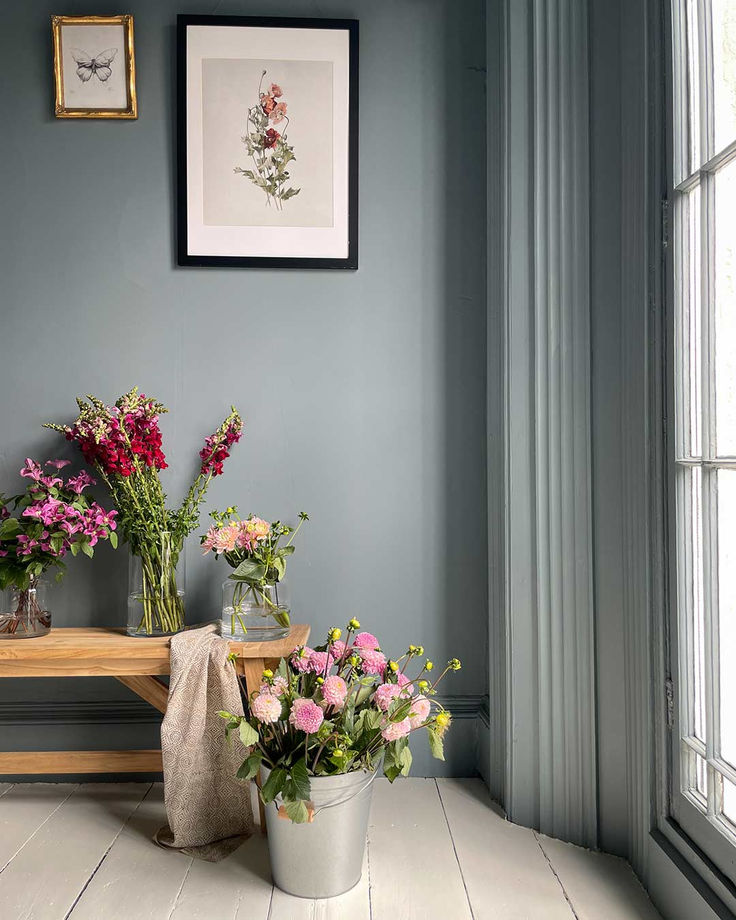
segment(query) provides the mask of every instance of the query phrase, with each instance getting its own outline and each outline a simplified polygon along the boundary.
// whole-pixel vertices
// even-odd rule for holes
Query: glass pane
[[[736,787],[728,780],[724,776],[722,791],[722,811],[723,815],[732,825],[736,826]]]
[[[705,759],[694,753],[695,761],[695,787],[698,793],[707,801],[707,767]]]
[[[716,443],[718,456],[736,456],[736,161],[732,161],[715,174],[715,359]]]
[[[702,380],[702,320],[700,278],[700,206],[701,198],[700,187],[696,186],[688,192],[680,195],[677,200],[679,211],[676,222],[677,232],[676,250],[678,291],[677,352],[679,356],[678,411],[678,452],[683,457],[702,457],[702,402],[701,398]]]
[[[713,64],[714,153],[717,153],[736,139],[736,0],[711,0]]]
[[[678,469],[678,513],[680,524],[679,557],[678,561],[680,618],[680,643],[682,659],[685,670],[682,685],[683,693],[688,695],[681,702],[683,722],[681,729],[683,735],[693,735],[702,741],[706,741],[704,655],[705,645],[703,587],[703,528],[702,505],[702,470],[698,467]]]
[[[718,477],[718,618],[720,657],[720,690],[721,758],[736,766],[736,470],[718,470]]]
[[[679,11],[679,34],[678,39],[680,59],[675,61],[676,102],[675,107],[677,147],[676,157],[680,162],[676,169],[676,183],[680,182],[690,175],[701,165],[700,148],[700,105],[698,31],[698,0],[680,0]]]

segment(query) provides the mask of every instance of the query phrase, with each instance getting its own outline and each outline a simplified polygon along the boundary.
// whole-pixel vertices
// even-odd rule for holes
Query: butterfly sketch
[[[103,83],[109,79],[112,73],[111,65],[117,53],[117,48],[111,48],[99,53],[96,57],[92,57],[84,51],[72,47],[71,53],[77,65],[76,74],[83,83],[87,83],[94,75]]]

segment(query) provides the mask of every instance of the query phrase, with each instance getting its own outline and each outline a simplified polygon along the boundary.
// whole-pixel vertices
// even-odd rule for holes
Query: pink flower
[[[265,682],[260,685],[260,694],[265,694],[267,693],[276,696],[281,696],[288,690],[288,682],[284,677],[277,675],[273,680],[271,684]]]
[[[410,719],[408,717],[398,722],[385,722],[381,730],[381,734],[385,741],[390,742],[395,741],[409,734],[411,727]]]
[[[361,649],[378,650],[380,646],[375,636],[367,632],[361,632],[356,635],[354,642],[355,647]]]
[[[46,461],[45,466],[51,466],[58,470],[62,469],[70,464],[70,460],[52,460]]]
[[[414,686],[406,675],[400,672],[397,676],[397,681],[398,685],[402,688],[406,688],[409,694],[413,694],[414,690]]]
[[[401,688],[398,684],[390,683],[385,683],[377,686],[374,696],[374,701],[377,707],[382,711],[387,712],[392,701],[401,694]]]
[[[299,698],[294,701],[289,717],[289,722],[296,728],[308,734],[313,734],[318,731],[324,719],[323,711],[315,702],[309,699]]]
[[[329,705],[335,706],[339,708],[343,707],[347,694],[347,685],[344,679],[336,675],[331,675],[326,678],[322,688],[322,695],[325,702]]]
[[[306,646],[304,646],[295,650],[292,654],[290,661],[292,668],[296,671],[302,673],[309,670],[309,664],[311,656],[314,652],[314,650]]]
[[[270,95],[275,98],[279,98],[284,94],[281,88],[278,84],[272,83],[270,86]]]
[[[260,99],[260,103],[263,110],[267,115],[270,114],[273,109],[275,104],[275,100],[270,95],[266,94],[261,94]]]
[[[278,124],[282,122],[286,116],[287,107],[286,103],[281,102],[276,104],[269,116],[269,120],[274,124]]]
[[[79,495],[87,486],[96,485],[96,480],[84,471],[82,471],[75,477],[70,478],[67,482],[67,486],[70,490]]]
[[[41,466],[30,458],[26,458],[26,465],[20,471],[20,476],[33,479],[38,482],[43,475]]]
[[[322,652],[312,651],[309,657],[306,670],[310,671],[316,674],[321,675],[325,674],[334,663],[331,655],[327,651]]]
[[[260,693],[251,700],[250,704],[250,708],[253,715],[257,720],[263,723],[274,723],[280,720],[281,708],[281,703],[277,697],[270,693]]]
[[[362,672],[366,675],[377,675],[383,677],[386,666],[386,657],[381,652],[368,649],[361,649],[360,652],[362,660],[360,665]]]
[[[412,702],[409,714],[409,719],[412,729],[417,728],[424,724],[430,715],[431,707],[430,701],[424,695],[418,695]]]
[[[203,555],[214,549],[217,538],[218,528],[216,525],[212,525],[208,530],[202,542],[203,550]]]
[[[345,642],[341,640],[337,640],[331,643],[330,648],[331,653],[335,661],[339,661],[345,653],[347,647]]]

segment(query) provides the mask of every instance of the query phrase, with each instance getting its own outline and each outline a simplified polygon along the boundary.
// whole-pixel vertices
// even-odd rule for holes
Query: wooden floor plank
[[[530,829],[511,824],[491,801],[486,788],[480,779],[439,779],[437,783],[470,900],[475,920],[571,920],[574,916],[561,888]]]
[[[138,920],[166,920],[174,909],[178,896],[193,862],[191,857],[165,850],[153,844],[152,837],[165,821],[162,784],[155,784],[118,836],[102,864],[83,892],[71,915],[70,920],[128,920],[134,916]]]
[[[398,916],[405,920],[471,920],[470,907],[435,781],[431,779],[399,779],[392,785],[380,778],[375,784],[369,832],[370,891],[373,920],[395,920]]]
[[[275,888],[268,920],[349,920],[371,920],[369,888],[368,857],[366,853],[364,859],[361,880],[354,888],[342,895],[328,899],[307,900],[295,897]],[[246,920],[247,915],[243,914],[242,920]]]
[[[624,861],[616,857],[587,850],[562,841],[538,835],[538,841],[555,871],[579,920],[597,920],[604,917],[608,920],[661,920],[660,914],[656,910],[629,865]]]
[[[258,832],[230,856],[218,863],[209,863],[195,859],[187,876],[169,920],[251,920],[267,920],[272,890],[267,843],[265,838]]]
[[[16,784],[8,789],[0,801],[0,871],[9,863],[11,859],[72,793],[77,787],[73,784],[31,784]]]
[[[63,920],[130,816],[137,807],[149,787],[144,784],[91,784],[76,788],[26,843],[0,875],[0,901],[4,917],[32,920]],[[0,803],[0,808],[4,808],[8,795]]]

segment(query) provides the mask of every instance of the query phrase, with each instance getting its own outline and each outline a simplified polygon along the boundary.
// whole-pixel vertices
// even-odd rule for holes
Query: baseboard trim
[[[0,702],[0,725],[24,724],[31,725],[70,724],[87,724],[156,723],[162,718],[160,713],[143,700],[62,701],[52,700],[34,701],[20,700]],[[438,695],[435,699],[444,707],[450,711],[454,719],[474,719],[479,717],[488,725],[488,697],[480,694],[456,695]]]

